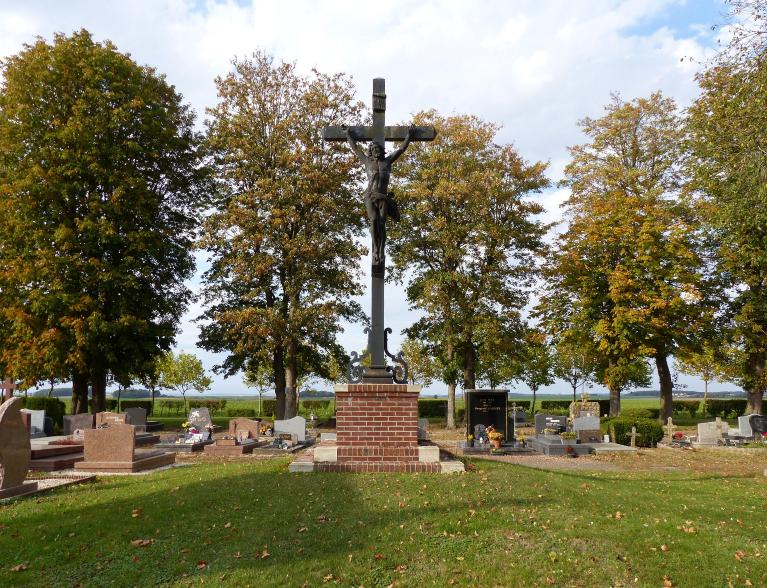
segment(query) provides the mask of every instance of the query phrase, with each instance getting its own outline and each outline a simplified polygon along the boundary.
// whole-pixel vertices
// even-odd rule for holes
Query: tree
[[[168,350],[160,359],[158,365],[160,376],[159,387],[166,389],[174,390],[182,394],[185,410],[187,410],[186,393],[190,391],[196,391],[201,393],[209,389],[213,380],[206,374],[201,360],[192,354],[182,352],[177,355]]]
[[[205,221],[200,246],[211,252],[211,267],[204,275],[203,297],[208,306],[201,331],[201,344],[204,348],[229,354],[218,370],[230,376],[242,369],[257,372],[261,364],[270,366],[274,376],[278,418],[290,418],[297,412],[297,383],[302,374],[326,377],[330,356],[344,356],[335,338],[341,330],[340,319],[357,320],[363,317],[360,306],[350,298],[360,292],[358,268],[362,250],[355,240],[363,228],[363,210],[352,183],[359,171],[347,145],[322,143],[322,126],[358,119],[362,107],[354,101],[354,90],[350,80],[341,74],[327,75],[314,71],[306,78],[298,75],[293,64],[274,64],[272,58],[258,52],[250,59],[233,61],[233,71],[216,81],[219,103],[208,111],[208,145],[214,155],[219,188],[211,215]]]
[[[694,351],[687,351],[676,355],[674,363],[674,367],[676,371],[702,379],[704,383],[704,404],[708,397],[708,383],[717,380],[723,381],[727,379],[726,373],[727,369],[719,351],[712,344],[706,344],[702,349]]]
[[[438,377],[438,367],[428,347],[422,342],[416,339],[406,338],[401,347],[401,351],[405,360],[408,365],[409,379],[411,384],[416,384],[426,387],[430,386],[434,379]]]
[[[193,274],[194,264],[190,251],[200,203],[206,188],[206,170],[201,164],[200,137],[194,130],[194,113],[170,84],[150,67],[138,65],[109,42],[96,43],[84,29],[69,37],[57,34],[51,45],[42,39],[3,61],[0,91],[0,276],[0,323],[3,329],[0,366],[10,366],[27,383],[50,378],[73,380],[73,412],[88,411],[88,384],[93,385],[94,411],[104,410],[107,374],[124,375],[171,346],[190,293],[183,281]]]
[[[533,394],[531,411],[535,415],[536,396],[539,389],[543,386],[554,384],[554,357],[551,347],[546,340],[545,334],[541,331],[536,329],[530,329],[525,336],[525,342],[520,354],[519,365],[516,378],[528,386]]]
[[[481,335],[490,332],[521,333],[520,315],[536,272],[535,257],[543,248],[542,240],[546,227],[534,217],[544,209],[526,198],[549,185],[545,175],[546,163],[527,163],[511,145],[497,145],[494,140],[499,127],[472,116],[441,116],[435,110],[416,114],[415,124],[432,125],[437,129],[436,141],[411,146],[399,165],[397,176],[397,194],[402,220],[390,229],[390,251],[394,264],[392,275],[395,280],[408,279],[407,298],[412,306],[423,311],[426,315],[407,331],[409,337],[428,341],[441,367],[442,377],[448,388],[448,428],[454,427],[455,389],[461,373],[464,389],[475,388],[481,353]]]
[[[262,397],[264,393],[273,387],[274,383],[274,374],[270,367],[265,364],[260,364],[256,372],[246,370],[243,377],[243,381],[245,385],[251,388],[256,388],[259,396],[259,409],[258,414],[262,417]]]
[[[570,149],[572,160],[566,167],[564,184],[572,193],[566,202],[568,227],[558,240],[558,248],[548,267],[548,294],[544,298],[556,313],[566,301],[581,328],[594,342],[605,363],[600,372],[611,397],[611,416],[620,413],[620,387],[639,359],[646,356],[655,362],[661,386],[661,414],[664,419],[672,413],[672,379],[667,358],[686,344],[706,319],[711,287],[705,278],[697,220],[686,200],[680,197],[680,151],[683,133],[673,100],[656,93],[627,103],[615,96],[600,119],[585,118],[580,124],[591,142]]]
[[[573,401],[576,401],[577,387],[586,385],[594,380],[597,365],[596,352],[593,347],[593,342],[579,332],[565,332],[554,345],[554,359],[553,372],[556,377],[566,381],[572,387]]]
[[[732,365],[738,368],[732,375],[747,391],[749,411],[762,413],[764,391],[767,386],[767,337],[767,202],[767,183],[764,178],[767,167],[767,121],[764,115],[767,105],[767,61],[765,51],[767,6],[762,2],[731,2],[734,7],[760,17],[742,25],[758,27],[749,33],[748,28],[737,30],[733,43],[723,55],[698,77],[701,95],[689,110],[689,135],[691,187],[699,197],[698,201],[715,253],[715,273],[720,276],[729,296],[723,308],[728,347],[739,350],[742,360]]]

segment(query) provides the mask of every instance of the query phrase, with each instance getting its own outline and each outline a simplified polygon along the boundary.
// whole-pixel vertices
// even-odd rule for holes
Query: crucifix
[[[673,440],[675,425],[673,424],[672,417],[668,417],[667,420],[667,424],[664,428],[666,429],[666,439],[667,437],[669,443]]]
[[[368,338],[367,352],[361,356],[352,351],[349,373],[349,383],[361,382],[370,383],[407,383],[407,366],[401,355],[395,356],[388,351],[387,336],[392,330],[384,327],[384,294],[386,221],[390,216],[394,221],[399,221],[399,211],[392,193],[388,189],[392,165],[407,148],[411,141],[432,141],[436,135],[435,128],[426,126],[385,126],[386,99],[384,78],[374,78],[373,83],[373,126],[328,126],[323,129],[323,139],[327,141],[346,141],[366,168],[368,183],[363,195],[371,236],[371,324],[367,330]],[[386,156],[385,141],[402,141],[401,146]],[[386,366],[386,356],[401,365],[394,368]],[[359,147],[358,141],[370,141],[367,153]],[[369,365],[362,367],[361,362],[368,354],[370,358]]]
[[[638,433],[637,434],[636,426],[632,426],[630,435],[629,435],[631,439],[631,447],[636,447],[636,437],[640,437],[642,435]]]
[[[0,383],[0,388],[3,392],[3,399],[7,400],[13,397],[13,393],[18,388],[14,380],[8,377],[4,382]]]

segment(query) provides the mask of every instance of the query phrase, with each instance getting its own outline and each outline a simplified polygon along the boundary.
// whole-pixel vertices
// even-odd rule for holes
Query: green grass
[[[0,585],[27,586],[175,586],[198,585],[266,587],[338,585],[349,586],[510,586],[662,586],[665,575],[677,586],[767,585],[766,486],[761,478],[682,477],[674,474],[600,474],[549,472],[490,462],[476,463],[477,470],[463,475],[383,475],[287,474],[285,460],[253,461],[195,465],[138,477],[109,477],[89,486],[73,487],[0,507]],[[154,541],[144,548],[131,545],[136,538]],[[20,563],[29,566],[25,571],[9,571]]]

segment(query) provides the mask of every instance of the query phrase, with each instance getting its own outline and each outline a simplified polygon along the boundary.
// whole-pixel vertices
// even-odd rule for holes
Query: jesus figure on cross
[[[368,178],[368,184],[363,194],[366,210],[370,225],[370,230],[372,241],[372,266],[383,265],[385,260],[386,219],[390,217],[397,223],[400,219],[399,209],[392,193],[388,191],[392,164],[402,155],[409,145],[413,132],[410,128],[407,135],[401,146],[386,156],[383,147],[375,142],[370,142],[367,155],[356,142],[353,128],[346,129],[348,143],[360,161],[364,164]]]

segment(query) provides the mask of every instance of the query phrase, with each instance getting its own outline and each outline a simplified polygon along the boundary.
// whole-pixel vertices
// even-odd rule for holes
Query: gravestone
[[[763,438],[764,434],[767,433],[767,416],[761,415],[753,414],[749,416],[749,424],[752,430],[752,434],[758,437]]]
[[[69,415],[65,415],[63,418],[63,435],[73,435],[76,430],[94,429],[95,419],[95,415],[88,413],[79,413],[81,414]]]
[[[212,427],[213,425],[209,410],[205,407],[199,407],[191,410],[187,419],[190,425],[203,432],[207,427]]]
[[[578,440],[582,443],[593,443],[601,441],[600,420],[598,416],[581,416],[573,418],[573,431],[576,432]],[[583,415],[585,413],[579,413]]]
[[[247,438],[258,439],[260,435],[260,428],[261,424],[259,420],[255,420],[246,418],[239,417],[230,419],[228,433],[229,435],[239,439],[241,438],[241,433],[245,433]]]
[[[30,416],[30,426],[29,433],[32,438],[45,436],[45,410],[37,410],[21,409],[21,412]]]
[[[29,435],[20,412],[21,398],[12,398],[0,405],[0,498],[5,498],[37,489],[37,482],[24,483],[29,467],[31,456],[31,447]]]
[[[600,406],[598,402],[590,401],[582,401],[571,402],[569,407],[570,417],[574,419],[583,416],[591,416],[600,417]]]
[[[739,435],[745,437],[749,437],[749,438],[753,436],[753,431],[750,424],[750,415],[746,416],[738,416],[738,431]]]
[[[698,423],[698,432],[697,443],[704,445],[718,445],[727,434],[729,427],[727,422],[721,420],[721,417],[717,417],[714,422]]]
[[[147,421],[147,416],[146,409],[139,407],[131,407],[124,410],[126,417],[126,424],[129,424],[143,428],[145,428]]]
[[[306,438],[306,419],[300,416],[298,416],[285,420],[274,420],[274,436],[278,438],[280,433],[292,434],[296,435],[296,438],[299,443],[305,442]]]
[[[125,413],[103,412],[96,413],[96,428],[118,424],[127,424],[127,416]]]
[[[503,435],[503,440],[508,439],[508,419],[507,414],[508,390],[475,389],[477,390],[466,390],[465,394],[467,429],[467,435],[473,435],[475,425],[482,424],[485,428],[493,426],[495,430]]]
[[[175,454],[156,450],[146,450],[136,449],[136,426],[113,421],[103,428],[90,429],[84,430],[84,461],[75,463],[75,469],[86,471],[99,471],[129,473],[151,469],[175,463]]]
[[[427,418],[419,418],[418,421],[418,439],[419,441],[423,440],[426,441],[430,440],[429,429],[429,422]]]
[[[566,430],[567,422],[567,417],[564,416],[541,414],[535,414],[535,435],[543,435],[546,428],[555,429],[559,432],[562,432]]]

